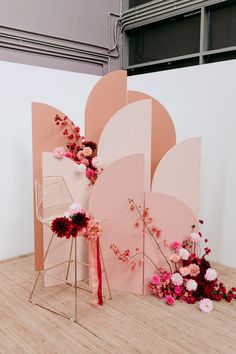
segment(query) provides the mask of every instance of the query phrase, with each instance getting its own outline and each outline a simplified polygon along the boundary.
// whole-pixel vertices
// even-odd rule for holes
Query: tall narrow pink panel
[[[151,177],[153,177],[156,168],[161,159],[170,148],[175,145],[176,141],[176,134],[174,125],[170,115],[164,106],[158,101],[151,96],[141,92],[133,91],[128,91],[128,103],[134,102],[139,100],[148,99],[152,99],[152,120],[151,143]]]
[[[33,176],[34,182],[36,178],[40,183],[42,179],[42,151],[53,151],[55,147],[64,145],[65,139],[58,128],[54,123],[54,118],[56,114],[63,116],[65,115],[57,109],[51,106],[42,103],[38,103],[34,102],[32,105],[32,145],[33,149],[32,153],[33,163]],[[34,235],[35,267],[37,271],[43,269],[43,229],[42,225],[38,220],[36,216],[35,209],[35,198],[34,201]]]
[[[87,139],[98,143],[101,133],[104,127],[111,117],[120,109],[127,104],[127,75],[126,71],[115,71],[110,73],[105,76],[95,85],[90,94],[88,98],[85,113],[85,134]]]
[[[180,200],[188,206],[198,218],[199,212],[200,182],[201,147],[201,139],[198,137],[194,138],[188,139],[174,146],[171,150],[167,152],[158,165],[153,178],[152,185],[152,191],[154,192],[167,194]]]
[[[150,214],[154,221],[153,225],[157,226],[161,231],[161,237],[154,240],[146,230],[145,237],[145,246],[144,251],[155,263],[158,267],[162,267],[168,271],[170,271],[169,267],[158,247],[157,243],[167,258],[174,272],[174,267],[169,260],[170,255],[174,252],[169,248],[165,247],[164,239],[169,245],[174,240],[182,241],[188,238],[192,230],[192,225],[196,225],[196,229],[198,226],[198,222],[192,210],[181,201],[173,197],[158,193],[145,193],[145,204],[150,210]],[[153,264],[147,259],[145,259],[144,274],[144,280],[145,291],[148,291],[148,283],[152,275],[157,272],[157,271]]]
[[[101,237],[101,246],[111,288],[121,291],[127,291],[142,294],[143,267],[141,266],[134,273],[129,269],[129,265],[119,260],[110,247],[113,242],[123,253],[128,247],[134,254],[137,247],[142,251],[143,247],[143,238],[139,228],[135,228],[136,215],[129,210],[128,198],[134,199],[138,204],[143,205],[144,201],[144,155],[139,154],[124,157],[114,162],[106,168],[97,181],[92,189],[89,204],[89,209],[98,220],[104,220],[102,223],[103,233]]]
[[[79,174],[77,171],[77,164],[73,161],[67,158],[60,160],[56,159],[52,153],[44,152],[42,156],[42,173],[43,177],[52,176],[62,176],[74,202],[78,202],[86,211],[88,208],[88,202],[90,191],[88,188],[88,180],[84,174]],[[45,263],[45,268],[47,268],[60,263],[69,259],[70,251],[71,239],[66,239],[54,237],[52,244]],[[88,246],[87,242],[83,237],[78,237],[77,248],[78,260],[84,263],[88,263]],[[65,279],[67,270],[68,263],[67,263],[46,272],[49,274]],[[78,265],[78,280],[88,278],[88,267],[82,265]],[[46,225],[44,228],[44,252],[46,251],[52,232]],[[48,286],[65,283],[50,277],[45,277],[45,285]],[[74,267],[72,262],[68,279],[74,282]],[[55,203],[56,201],[56,194],[55,196]],[[56,216],[62,216],[61,214]]]
[[[106,169],[109,164],[122,157],[138,153],[143,153],[145,156],[145,189],[150,192],[150,177],[151,155],[151,135],[152,101],[148,99],[146,100],[142,100],[129,104],[117,112],[109,121],[106,125],[100,137],[98,148],[98,154],[101,158]],[[129,173],[133,174],[132,169]]]

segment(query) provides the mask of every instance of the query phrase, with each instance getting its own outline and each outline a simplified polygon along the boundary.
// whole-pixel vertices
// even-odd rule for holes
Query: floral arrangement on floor
[[[112,244],[110,247],[119,260],[129,265],[132,271],[133,271],[142,265],[145,258],[152,263],[156,270],[155,274],[153,274],[150,280],[149,285],[150,292],[157,298],[164,298],[168,305],[173,305],[176,300],[193,304],[199,301],[199,307],[202,312],[209,313],[213,308],[213,300],[218,301],[225,300],[229,302],[236,298],[236,288],[232,288],[227,290],[223,283],[219,281],[217,272],[206,259],[206,256],[210,254],[211,249],[205,246],[203,254],[200,256],[200,244],[203,239],[202,234],[195,225],[191,226],[189,235],[184,242],[180,243],[179,241],[175,240],[169,244],[164,240],[160,242],[161,234],[161,230],[153,224],[153,220],[151,216],[148,208],[143,209],[141,206],[137,206],[134,200],[129,200],[129,210],[137,212],[137,219],[134,224],[134,227],[144,227],[147,234],[152,237],[157,247],[166,263],[168,270],[158,267],[153,259],[143,252],[138,249],[132,254],[130,250],[120,251],[116,245]],[[170,249],[172,253],[168,259],[161,247]],[[198,223],[203,224],[202,219]],[[209,241],[204,239],[205,244]]]
[[[97,146],[95,142],[91,141],[87,141],[84,137],[80,135],[80,128],[77,126],[66,116],[62,118],[57,114],[54,119],[56,124],[61,130],[66,139],[66,145],[63,147],[57,147],[54,151],[54,157],[60,159],[66,157],[71,159],[78,164],[77,169],[79,173],[85,173],[90,182],[89,186],[93,185],[100,174],[103,170],[101,166],[102,164],[101,160],[96,154]]]
[[[55,218],[51,224],[51,230],[57,237],[62,238],[67,238],[81,236],[85,237],[87,240],[101,236],[102,230],[98,222],[86,211],[82,209],[78,203],[73,203],[68,212],[66,212],[64,216]]]

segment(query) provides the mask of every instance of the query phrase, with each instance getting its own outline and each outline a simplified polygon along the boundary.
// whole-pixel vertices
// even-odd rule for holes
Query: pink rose
[[[54,157],[58,159],[62,159],[65,155],[65,149],[62,147],[57,147],[54,151]]]
[[[171,295],[167,295],[165,298],[167,304],[170,305],[174,305],[175,300],[174,299]]]
[[[171,243],[171,245],[172,249],[177,250],[175,249],[179,249],[181,246],[180,242],[175,240]]]
[[[179,270],[180,273],[183,277],[189,275],[190,274],[190,270],[189,267],[180,267]]]
[[[88,168],[86,171],[86,175],[88,179],[89,177],[89,179],[93,177],[95,173],[94,172],[92,169]]]
[[[180,286],[175,286],[174,290],[175,294],[180,295],[182,291],[182,287]]]
[[[159,275],[157,274],[153,274],[155,275],[152,275],[151,279],[151,283],[155,285],[159,285],[161,281],[161,279]]]
[[[178,255],[178,254],[175,253],[170,256],[170,261],[174,263],[175,263],[179,262],[180,258]]]
[[[194,277],[198,275],[200,272],[200,267],[198,265],[194,264],[190,264],[189,267],[190,271],[190,275]]]
[[[83,151],[83,155],[87,157],[91,156],[93,152],[93,150],[88,146],[86,147],[84,147]]]

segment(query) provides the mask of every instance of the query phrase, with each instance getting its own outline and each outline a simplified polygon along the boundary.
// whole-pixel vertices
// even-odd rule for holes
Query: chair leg
[[[67,269],[66,277],[66,281],[67,283],[70,269],[70,264],[72,260],[71,260],[73,245],[74,238],[72,237],[70,249],[69,258]]]
[[[36,277],[36,279],[30,295],[29,300],[31,302],[32,302],[32,298],[38,282],[41,272],[42,271],[39,271]],[[45,254],[43,261],[43,267],[48,254],[50,248],[54,237],[54,233],[53,232],[47,248]]]
[[[75,239],[74,245],[75,243],[75,322],[77,322],[77,236]]]

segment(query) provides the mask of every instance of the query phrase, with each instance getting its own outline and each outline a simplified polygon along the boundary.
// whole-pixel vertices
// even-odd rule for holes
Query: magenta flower
[[[167,295],[165,298],[167,304],[172,306],[173,305],[174,305],[175,300],[174,299],[171,295]]]
[[[157,274],[153,274],[155,275],[152,275],[151,279],[151,283],[154,285],[159,285],[161,281],[161,279],[159,275]]]
[[[172,249],[176,250],[180,248],[181,247],[181,243],[179,241],[175,240],[171,243],[171,245]]]

